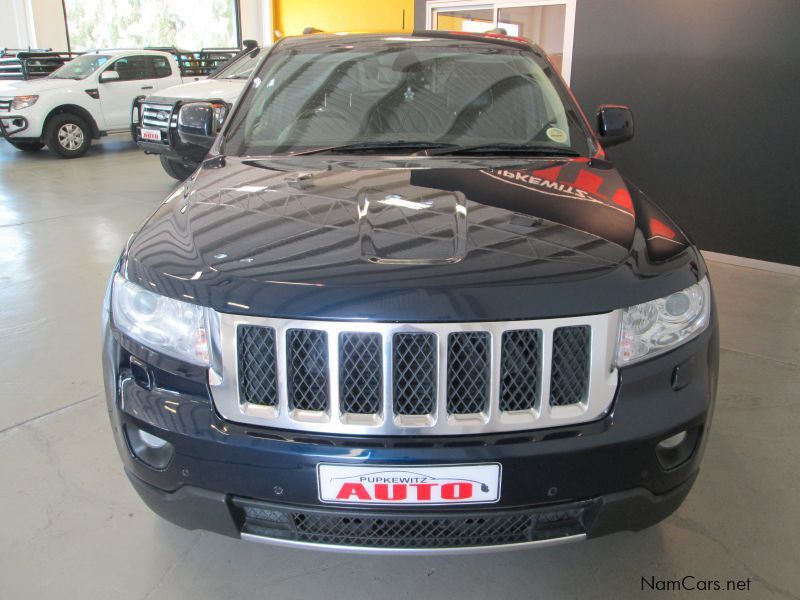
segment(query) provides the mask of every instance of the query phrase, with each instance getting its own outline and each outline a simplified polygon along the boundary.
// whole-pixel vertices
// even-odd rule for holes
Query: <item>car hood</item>
[[[247,80],[222,79],[206,79],[163,89],[148,98],[147,100],[158,101],[181,99],[214,100],[223,100],[232,104],[238,97],[245,85]]]
[[[294,318],[363,319],[395,321],[508,320],[604,312],[671,293],[696,281],[700,258],[674,223],[621,177],[609,161],[581,159],[503,161],[438,159],[337,161],[316,159],[250,160],[219,157],[207,160],[194,179],[181,186],[153,215],[131,242],[124,268],[129,279],[170,296],[211,306],[219,311]]]
[[[91,87],[95,85],[87,80],[80,81],[65,79],[42,78],[33,80],[4,82],[0,84],[0,96],[34,95],[54,89],[63,89],[72,87],[76,85],[86,87]]]

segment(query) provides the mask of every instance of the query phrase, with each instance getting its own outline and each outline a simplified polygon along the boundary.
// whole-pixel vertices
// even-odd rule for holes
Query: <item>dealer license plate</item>
[[[148,129],[140,128],[140,134],[143,139],[150,141],[154,141],[161,142],[161,132],[158,130]]]
[[[497,502],[500,498],[501,476],[501,465],[495,463],[437,466],[361,466],[321,463],[317,467],[319,498],[322,502],[356,504],[416,504],[439,505],[485,503]]]

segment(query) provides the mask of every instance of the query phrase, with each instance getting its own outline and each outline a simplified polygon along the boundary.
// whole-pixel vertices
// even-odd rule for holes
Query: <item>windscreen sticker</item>
[[[551,127],[547,129],[546,134],[550,140],[556,143],[562,144],[567,142],[567,135],[562,129],[555,127]]]

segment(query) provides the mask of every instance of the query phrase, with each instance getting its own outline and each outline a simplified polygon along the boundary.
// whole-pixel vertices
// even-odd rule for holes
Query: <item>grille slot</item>
[[[393,391],[394,413],[398,415],[425,415],[434,413],[436,404],[437,364],[437,336],[432,333],[398,333],[393,336]]]
[[[336,546],[384,548],[451,548],[502,545],[549,539],[585,533],[597,513],[597,503],[591,500],[547,509],[524,509],[484,512],[429,512],[380,514],[339,508],[335,510],[299,510],[234,496],[233,503],[244,515],[242,532],[265,537]]]
[[[322,411],[327,410],[329,403],[329,387],[328,364],[327,333],[323,331],[307,329],[289,329],[287,333],[287,353],[289,408],[311,411]]]
[[[340,398],[341,413],[366,414],[377,414],[382,412],[383,379],[382,336],[378,333],[358,333],[342,332],[339,336]]]
[[[449,414],[472,414],[484,412],[487,408],[489,399],[490,365],[490,338],[487,332],[461,332],[448,334],[447,409]]]
[[[587,399],[590,359],[590,328],[586,326],[556,328],[554,332],[550,400],[551,406],[564,406],[578,404]]]
[[[504,332],[502,339],[502,358],[499,407],[501,411],[517,411],[530,410],[536,406],[540,395],[541,387],[541,330],[514,330]]]
[[[276,406],[278,402],[277,377],[277,351],[275,329],[267,327],[247,326],[239,326],[238,331],[238,367],[240,391],[240,400],[249,403],[268,406]]]

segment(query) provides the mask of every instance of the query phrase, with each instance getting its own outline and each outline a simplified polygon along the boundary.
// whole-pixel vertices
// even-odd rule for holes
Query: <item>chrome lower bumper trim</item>
[[[458,555],[490,553],[546,547],[585,540],[587,536],[583,533],[556,538],[541,540],[497,545],[437,548],[404,548],[353,546],[344,546],[271,538],[248,533],[241,533],[241,540],[283,547],[351,554],[422,556],[427,555]]]

